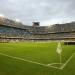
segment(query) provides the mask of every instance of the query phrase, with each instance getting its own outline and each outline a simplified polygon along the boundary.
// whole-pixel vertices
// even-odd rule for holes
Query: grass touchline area
[[[11,56],[6,54],[0,53],[0,55],[6,56],[11,58],[16,59],[22,61],[31,63],[36,64],[47,67],[53,67],[51,68],[62,69],[54,66],[49,65],[51,66],[49,66],[46,64],[41,63],[28,60],[22,58]]]
[[[60,69],[64,69],[64,68],[70,61],[75,55],[75,53],[73,53],[69,59],[62,65]]]

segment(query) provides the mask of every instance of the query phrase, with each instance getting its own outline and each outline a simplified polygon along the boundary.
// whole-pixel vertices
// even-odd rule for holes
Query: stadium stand
[[[16,42],[20,41],[31,40],[70,40],[74,41],[75,39],[75,22],[68,23],[62,24],[57,24],[49,26],[41,26],[40,27],[39,22],[33,22],[32,26],[27,25],[23,25],[21,22],[17,22],[9,19],[3,18],[0,17],[0,42],[11,42],[16,41]]]

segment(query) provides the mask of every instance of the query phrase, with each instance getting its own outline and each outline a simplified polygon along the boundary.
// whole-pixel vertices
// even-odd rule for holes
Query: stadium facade
[[[32,26],[26,25],[24,25],[20,22],[15,21],[5,18],[0,18],[0,42],[5,42],[16,41],[16,42],[20,41],[31,40],[69,40],[74,41],[75,39],[75,22],[68,23],[62,24],[57,24],[49,26],[40,26],[40,23],[38,22],[33,22]]]

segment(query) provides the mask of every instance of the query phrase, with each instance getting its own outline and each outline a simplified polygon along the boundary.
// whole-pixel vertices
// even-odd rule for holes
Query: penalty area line
[[[51,66],[41,63],[32,61],[21,58],[12,56],[7,54],[1,53],[0,54],[1,55],[14,59],[16,59],[22,61],[31,63],[39,65],[46,67],[49,67],[61,70],[63,69],[53,66],[49,65]]]
[[[70,60],[74,57],[75,53],[73,53],[69,59],[60,67],[60,69],[64,69],[66,65],[70,62]]]

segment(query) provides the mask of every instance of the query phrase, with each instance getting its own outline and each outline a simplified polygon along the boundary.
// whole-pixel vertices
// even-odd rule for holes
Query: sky
[[[0,0],[0,14],[6,15],[5,16],[5,17],[13,20],[18,19],[22,22],[24,23],[22,24],[28,25],[32,25],[32,22],[40,22],[40,25],[43,26],[48,26],[54,24],[60,23],[64,23],[68,22],[75,21],[75,0]]]

